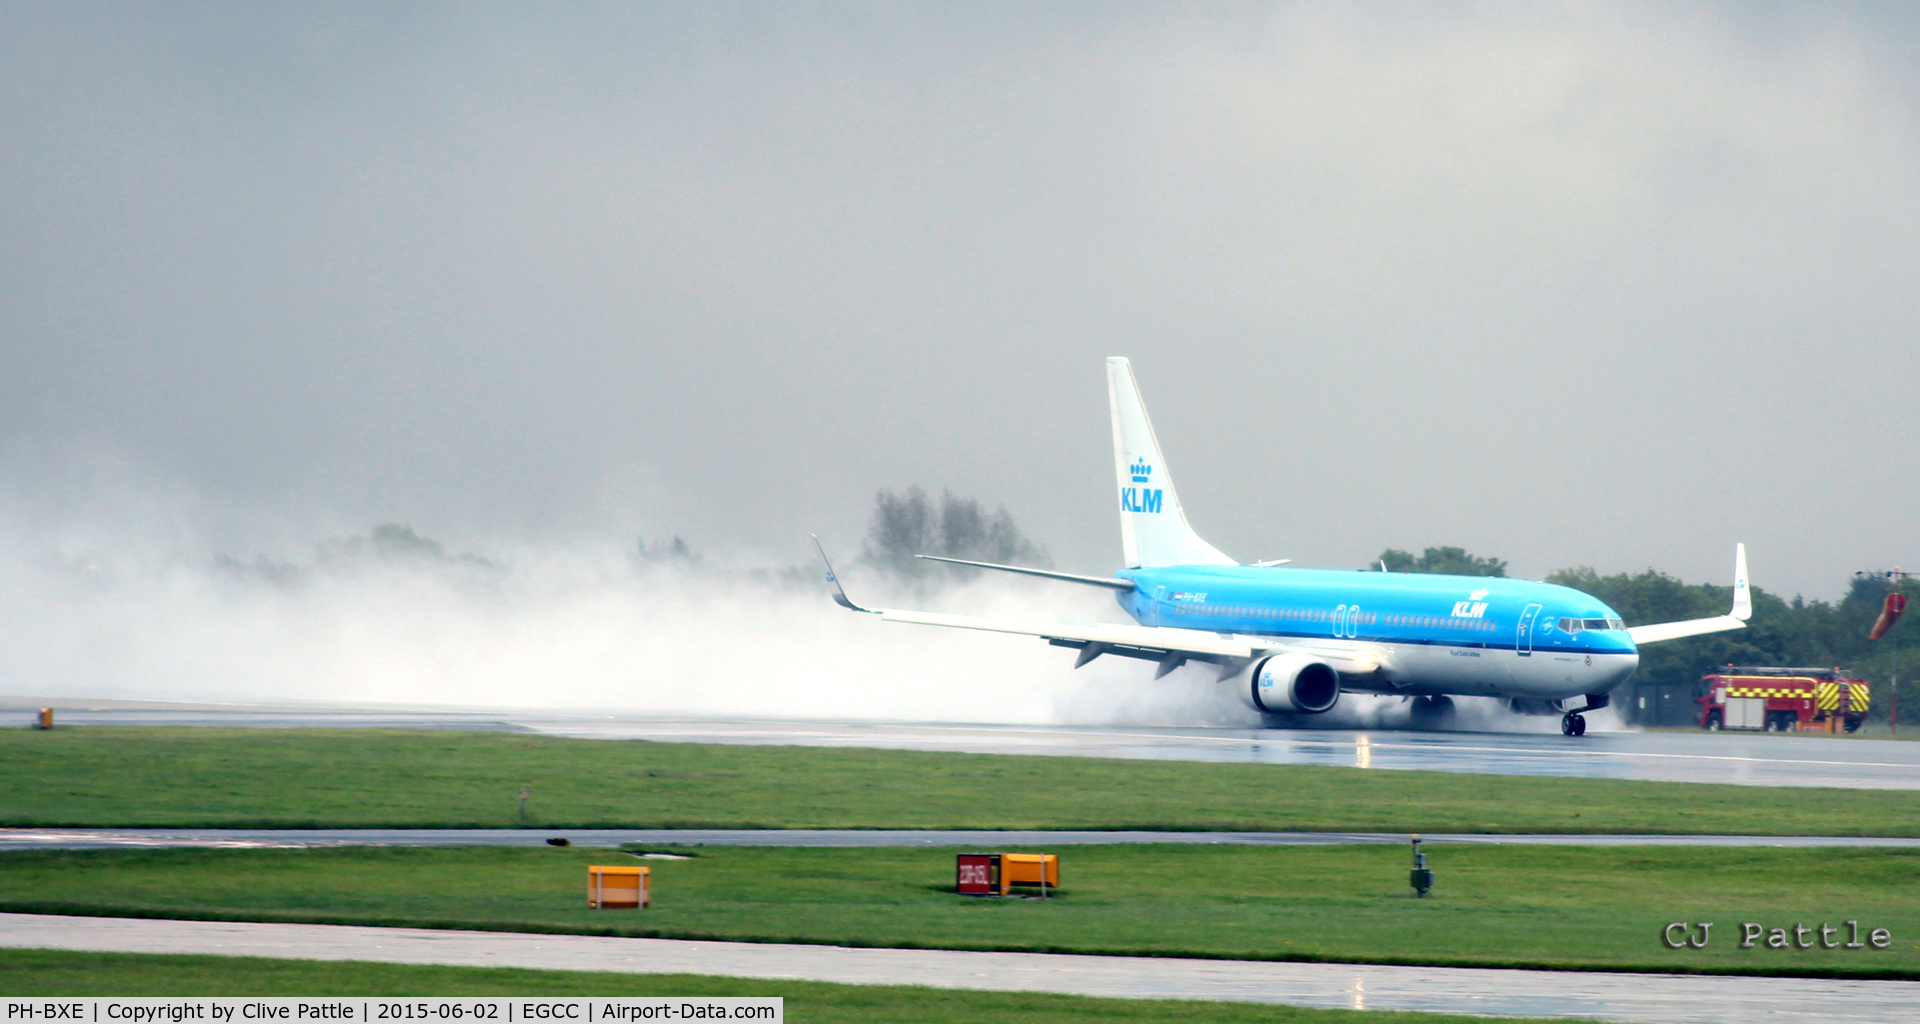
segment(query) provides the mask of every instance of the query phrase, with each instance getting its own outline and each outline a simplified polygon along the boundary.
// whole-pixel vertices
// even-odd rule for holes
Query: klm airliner
[[[1070,625],[863,607],[849,599],[829,564],[826,575],[839,605],[891,621],[1031,635],[1077,651],[1076,669],[1107,655],[1156,661],[1158,679],[1189,663],[1209,664],[1246,704],[1277,725],[1332,711],[1344,691],[1416,698],[1416,720],[1438,716],[1450,706],[1450,695],[1488,696],[1562,712],[1562,732],[1577,736],[1585,733],[1584,712],[1607,707],[1609,694],[1638,667],[1638,645],[1744,627],[1751,612],[1744,545],[1736,545],[1732,608],[1725,616],[1629,627],[1604,602],[1573,588],[1516,579],[1297,568],[1278,562],[1239,564],[1196,535],[1182,509],[1127,358],[1113,357],[1106,362],[1125,567],[1110,578],[922,555],[930,559],[1110,589],[1136,624]]]

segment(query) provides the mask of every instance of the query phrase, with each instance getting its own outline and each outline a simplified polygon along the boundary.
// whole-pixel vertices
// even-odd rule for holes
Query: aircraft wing
[[[1732,607],[1729,614],[1700,619],[1653,624],[1631,627],[1627,631],[1636,646],[1686,637],[1744,628],[1752,610],[1744,544],[1737,544]]]
[[[1227,670],[1236,670],[1253,657],[1299,650],[1332,663],[1337,671],[1361,675],[1379,668],[1379,654],[1360,645],[1331,640],[1295,645],[1266,639],[1179,628],[1113,623],[1060,623],[947,614],[912,610],[872,608],[857,605],[847,596],[823,550],[821,554],[834,601],[849,610],[876,615],[884,621],[930,625],[1032,636],[1082,651],[1076,668],[1106,653],[1161,662],[1161,676],[1191,659],[1217,663]]]
[[[1627,632],[1637,646],[1685,637],[1744,628],[1747,622],[1729,615],[1707,618],[1646,625],[1629,628]]]
[[[1084,624],[1047,623],[890,609],[860,609],[879,615],[884,621],[914,623],[1026,635],[1052,640],[1077,641],[1168,653],[1176,652],[1224,658],[1245,659],[1266,648],[1244,639],[1211,632],[1174,628],[1102,623]]]
[[[856,610],[877,614],[883,621],[932,625],[1034,636],[1059,646],[1075,648],[1083,652],[1076,668],[1105,653],[1161,661],[1165,674],[1189,659],[1219,663],[1229,675],[1247,661],[1264,655],[1298,651],[1328,662],[1343,674],[1364,675],[1380,668],[1381,656],[1365,646],[1335,640],[1289,643],[1262,638],[1178,628],[1108,623],[1073,624],[1049,623],[902,610],[861,608],[842,601]]]

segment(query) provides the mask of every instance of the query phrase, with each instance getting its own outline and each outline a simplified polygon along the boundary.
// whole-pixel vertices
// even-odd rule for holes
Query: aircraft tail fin
[[[1188,524],[1135,381],[1128,358],[1112,357],[1106,360],[1125,561],[1128,567],[1148,567],[1172,565],[1232,565],[1239,564],[1199,537]]]

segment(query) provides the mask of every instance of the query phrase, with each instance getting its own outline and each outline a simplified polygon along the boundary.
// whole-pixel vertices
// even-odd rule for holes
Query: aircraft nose
[[[1623,683],[1632,676],[1637,669],[1639,660],[1637,651],[1631,651],[1625,656],[1620,658],[1617,670],[1613,673],[1615,686]]]

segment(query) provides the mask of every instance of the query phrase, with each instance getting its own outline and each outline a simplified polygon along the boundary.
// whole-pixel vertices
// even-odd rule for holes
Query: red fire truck
[[[1699,723],[1705,730],[1738,729],[1773,731],[1800,731],[1819,726],[1821,731],[1831,731],[1837,726],[1849,733],[1856,731],[1866,718],[1869,705],[1869,684],[1846,676],[1841,669],[1738,666],[1727,665],[1719,672],[1703,677],[1703,693],[1696,701],[1700,704]]]

